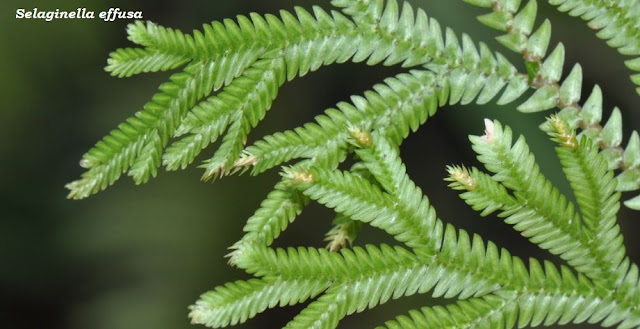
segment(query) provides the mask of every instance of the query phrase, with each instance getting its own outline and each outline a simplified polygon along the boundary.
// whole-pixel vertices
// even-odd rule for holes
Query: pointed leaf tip
[[[526,48],[530,57],[540,59],[544,57],[547,51],[550,40],[551,34],[551,24],[548,19],[543,22],[543,24],[532,34],[527,43]]]
[[[580,100],[582,89],[582,82],[583,78],[582,69],[580,65],[576,64],[571,71],[562,84],[560,90],[560,101],[566,106],[576,103]]]
[[[602,94],[601,88],[597,85],[594,87],[592,92],[582,108],[581,116],[583,120],[585,120],[587,124],[592,125],[600,122],[602,118],[603,103]]]
[[[634,131],[625,150],[624,155],[624,162],[628,167],[633,168],[640,166],[640,137],[637,131]]]
[[[529,113],[538,112],[550,109],[557,105],[558,97],[558,87],[551,85],[547,85],[537,90],[526,102],[517,107],[518,111],[525,113]]]
[[[560,79],[562,74],[565,58],[565,49],[562,43],[559,43],[551,54],[550,54],[541,67],[539,74],[545,80],[553,82],[558,82]]]
[[[534,25],[537,12],[537,2],[534,0],[530,0],[519,12],[514,19],[513,25],[514,29],[515,29],[526,35],[532,34],[531,33]]]
[[[622,141],[622,118],[620,110],[616,107],[613,111],[610,118],[604,127],[602,135],[602,139],[608,146],[613,147],[619,146]]]
[[[491,13],[479,16],[477,18],[481,23],[491,28],[501,31],[506,31],[509,26],[511,15],[505,12],[495,12],[491,12]]]
[[[631,209],[640,211],[640,195],[637,196],[624,202],[624,205],[629,208]]]

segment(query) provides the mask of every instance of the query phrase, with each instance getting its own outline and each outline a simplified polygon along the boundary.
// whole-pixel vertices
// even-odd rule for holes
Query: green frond
[[[378,328],[401,329],[410,329],[438,327],[457,328],[476,328],[481,329],[535,327],[541,325],[548,326],[556,324],[579,323],[600,323],[606,327],[618,324],[618,328],[637,328],[640,324],[640,319],[637,307],[631,302],[624,305],[625,310],[613,311],[620,305],[615,301],[607,297],[600,297],[596,289],[582,277],[575,277],[565,266],[559,270],[549,262],[545,262],[543,267],[539,262],[532,260],[529,265],[530,273],[527,279],[533,289],[491,294],[482,297],[463,300],[444,306],[425,307],[419,310],[410,311],[408,316],[402,315]],[[629,283],[637,279],[637,268],[635,274],[630,276]]]
[[[188,65],[183,72],[172,75],[169,82],[162,84],[159,88],[160,92],[154,95],[151,102],[147,103],[142,111],[137,112],[135,116],[128,119],[102,140],[98,144],[82,157],[81,166],[88,169],[79,180],[69,183],[66,187],[70,190],[68,198],[81,199],[105,189],[119,178],[121,174],[133,168],[129,173],[139,183],[146,182],[151,175],[155,175],[162,150],[186,113],[199,100],[211,92],[213,88],[212,77],[216,74],[214,62],[199,62]]]
[[[578,16],[585,20],[590,28],[597,31],[596,35],[601,39],[606,40],[609,46],[617,49],[621,54],[631,56],[636,56],[640,55],[640,39],[636,36],[640,35],[640,4],[634,0],[602,1],[566,0],[548,0],[551,4],[557,6],[559,11],[568,13],[571,16],[577,17]],[[640,62],[640,58],[627,61],[627,66],[634,71],[640,71],[636,63]],[[635,74],[631,79],[635,84],[640,86],[640,81]],[[640,87],[636,90],[640,93]]]
[[[347,147],[350,136],[349,127],[376,128],[388,128],[387,133],[399,141],[406,137],[411,129],[416,129],[429,116],[434,114],[437,107],[437,98],[434,93],[436,81],[431,72],[415,70],[408,73],[403,73],[393,78],[386,79],[385,83],[374,86],[374,90],[365,92],[364,97],[356,96],[352,97],[352,104],[342,102],[337,104],[337,109],[328,109],[323,114],[316,117],[314,123],[308,123],[301,127],[267,136],[246,148],[246,152],[257,160],[251,172],[256,174],[295,158],[305,158],[313,156],[320,149],[333,144],[339,147]]]
[[[292,177],[301,176],[308,177],[303,185],[291,179],[287,179],[295,186],[301,189],[305,195],[309,196],[313,199],[355,220],[362,221],[366,223],[374,221],[378,218],[391,218],[389,209],[392,202],[391,198],[380,190],[366,179],[348,172],[336,171],[317,168],[312,168],[309,172],[297,171],[287,176]]]
[[[355,152],[371,174],[387,193],[395,196],[399,194],[404,187],[405,182],[406,170],[404,166],[397,155],[399,151],[394,147],[386,139],[383,133],[376,132],[368,137],[370,140],[370,145],[355,150]]]
[[[483,243],[477,236],[471,241],[467,233],[461,230],[458,236],[453,227],[447,226],[446,231],[442,222],[435,217],[435,213],[426,200],[412,183],[404,183],[404,189],[415,192],[401,192],[405,194],[396,200],[391,199],[367,181],[354,176],[347,172],[336,172],[313,169],[307,183],[298,185],[310,198],[355,220],[359,220],[386,231],[400,241],[405,243],[415,251],[421,260],[429,261],[442,268],[438,270],[439,275],[435,275],[433,279],[448,278],[439,284],[433,295],[454,296],[458,294],[472,294],[495,290],[499,285],[495,277],[482,275],[474,277],[471,273],[483,273],[482,269],[475,266],[480,263],[492,264],[497,267],[500,261],[496,247],[491,243],[486,250]],[[497,268],[492,268],[484,273],[496,273]],[[506,253],[502,258],[511,258]],[[417,197],[410,196],[411,193],[416,193]]]
[[[543,63],[543,58],[549,43],[551,26],[546,20],[535,33],[532,29],[535,20],[537,5],[536,0],[529,0],[525,6],[519,9],[520,1],[503,0],[487,2],[483,1],[464,0],[474,5],[492,8],[492,13],[478,17],[480,21],[489,26],[508,33],[497,38],[506,47],[523,54],[531,83],[538,90],[526,101],[517,108],[523,112],[536,112],[558,107],[562,109],[561,115],[574,129],[580,127],[595,143],[599,143],[605,152],[610,169],[623,169],[625,177],[630,176],[640,179],[640,172],[632,169],[630,174],[627,167],[621,166],[624,150],[620,145],[622,134],[618,112],[614,110],[610,124],[603,127],[599,125],[602,118],[602,97],[600,88],[596,86],[583,106],[579,105],[582,83],[582,69],[577,64],[563,83],[559,84],[564,62],[564,47],[560,43]],[[636,48],[638,53],[633,55],[640,55],[640,41],[632,31],[640,27],[640,4],[633,4],[633,0],[612,3],[576,0],[550,0],[551,4],[559,5],[560,11],[568,11],[571,16],[580,16],[591,21],[590,26],[596,29],[604,28],[597,34],[602,37],[606,35],[623,49]],[[633,70],[640,71],[640,58],[627,61],[627,65]],[[640,85],[639,75],[634,75],[631,79]],[[611,23],[608,19],[616,16],[615,23]],[[634,189],[640,189],[639,185]]]
[[[610,118],[603,126],[601,125],[603,109],[602,90],[596,85],[582,107],[576,104],[579,97],[582,75],[580,67],[576,66],[562,85],[560,92],[561,103],[571,103],[556,115],[559,119],[566,123],[571,130],[582,129],[579,136],[585,136],[591,139],[593,144],[598,144],[601,148],[609,170],[622,169],[617,178],[619,191],[634,191],[640,189],[640,169],[633,156],[637,153],[636,149],[635,134],[632,134],[627,147],[632,149],[626,150],[622,146],[622,125],[620,111],[615,107]],[[546,131],[554,131],[549,123],[545,123],[540,127]]]
[[[218,103],[226,107],[218,111],[230,112],[231,122],[221,144],[213,157],[204,163],[205,172],[203,176],[205,180],[220,175],[225,175],[232,167],[235,161],[240,157],[250,130],[256,126],[270,108],[273,101],[277,95],[278,88],[284,81],[285,68],[284,63],[281,59],[266,60],[263,67],[255,66],[255,70],[247,70],[236,85],[230,85],[224,97],[225,101]]]
[[[364,248],[342,249],[338,252],[332,252],[325,249],[307,248],[301,248],[273,249],[254,244],[243,248],[243,252],[237,259],[237,266],[259,277],[280,277],[288,279],[305,278],[335,282],[341,282],[358,281],[364,278],[382,276],[396,271],[401,272],[414,270],[421,273],[414,274],[412,280],[419,280],[424,274],[424,269],[415,255],[404,248],[385,245],[378,247],[369,244]],[[387,300],[390,296],[382,299]]]
[[[631,56],[640,56],[640,41],[637,37],[640,33],[640,5],[634,0],[606,1],[578,0],[548,0],[550,4],[557,6],[558,10],[567,13],[571,16],[578,16],[587,21],[590,28],[597,31],[596,35],[600,38],[606,40],[610,47],[617,48],[620,53]],[[507,32],[496,39],[506,47],[525,56],[526,63],[537,63],[544,55],[550,29],[550,25],[546,20],[538,31],[545,31],[536,35],[532,30],[537,12],[537,0],[529,0],[526,5],[520,8],[520,1],[503,0],[491,1],[464,0],[467,2],[477,6],[492,8],[492,12],[478,17],[479,21],[492,28]],[[626,61],[627,67],[636,72],[640,71],[640,57]],[[633,74],[630,79],[640,87],[640,74]]]
[[[240,249],[244,246],[254,244],[268,246],[275,240],[302,211],[309,200],[296,189],[280,181],[269,194],[252,216],[247,221],[243,229],[244,236],[230,248],[234,250],[229,254],[230,258],[229,262],[234,265],[238,254],[244,252]]]
[[[400,17],[395,17],[393,1],[389,1],[385,20],[380,21],[381,27],[399,26],[403,28],[404,41],[414,52],[403,51],[396,53],[395,40],[382,37],[373,31],[354,29],[349,20],[335,13],[331,16],[319,8],[314,8],[315,18],[301,8],[296,8],[297,18],[282,10],[280,19],[272,15],[251,15],[252,20],[238,18],[238,24],[226,19],[224,24],[214,22],[203,34],[196,31],[193,37],[171,29],[163,28],[151,23],[146,24],[139,22],[130,26],[129,31],[131,40],[144,46],[150,51],[196,59],[190,52],[205,53],[205,49],[225,49],[225,51],[212,54],[213,64],[219,67],[213,89],[220,88],[222,79],[226,85],[246,68],[238,62],[249,65],[256,56],[265,56],[273,50],[284,56],[288,79],[301,75],[322,65],[351,59],[357,62],[368,58],[368,64],[373,65],[385,59],[389,60],[409,62],[413,65],[431,62],[429,69],[439,71],[446,70],[451,65],[463,65],[458,69],[454,69],[444,91],[450,97],[450,103],[467,103],[479,96],[479,101],[487,102],[510,80],[515,81],[519,79],[512,65],[498,55],[498,62],[484,45],[479,54],[468,36],[463,36],[461,49],[454,34],[449,29],[443,42],[439,25],[435,20],[427,18],[423,11],[418,11],[415,22],[412,9],[406,4]],[[227,173],[240,155],[242,146],[251,127],[255,125],[248,117],[221,117],[231,121],[221,147],[206,166],[205,179]],[[132,152],[127,160],[135,163],[122,165],[122,171],[130,164],[134,167],[129,173],[139,183],[156,174],[163,148],[171,136],[191,129],[177,125],[186,111],[195,104],[189,104],[179,117],[170,122],[180,128],[175,131],[159,132],[160,142],[155,138],[147,138],[138,152]],[[188,137],[163,158],[170,169],[186,166],[200,150],[213,140],[222,130],[223,124],[207,121],[209,130],[201,137]],[[516,97],[524,91],[525,84],[510,83],[504,95],[511,94],[508,98]],[[426,119],[426,115],[409,111],[414,116],[408,124],[413,130]],[[253,38],[267,40],[271,44],[258,49],[255,42],[246,43]],[[221,44],[208,44],[214,30],[219,34],[217,39]],[[80,185],[91,185],[88,179],[68,186],[78,190]],[[413,59],[398,54],[417,54],[421,48],[425,53]],[[398,138],[407,134],[407,128],[394,131]],[[311,63],[305,54],[310,51],[317,55]],[[269,31],[271,38],[264,38],[263,31]],[[112,172],[109,180],[118,179]],[[327,38],[338,38],[328,43]],[[338,48],[327,49],[329,44]],[[490,87],[485,87],[485,83],[491,83]],[[170,124],[167,128],[177,129]],[[448,97],[441,97],[441,103]],[[230,47],[225,42],[235,45]],[[425,98],[434,101],[432,97]]]
[[[225,86],[223,90],[217,94],[208,98],[189,111],[175,131],[174,136],[188,135],[172,143],[163,155],[163,163],[168,170],[183,169],[192,162],[199,153],[222,134],[229,125],[234,114],[244,111],[247,107],[251,110],[258,111],[255,107],[261,105],[262,98],[273,99],[277,91],[279,74],[277,69],[281,67],[280,61],[269,59],[257,60],[256,54],[248,53],[243,57],[238,54],[215,63],[220,67],[221,74],[217,75],[213,85],[215,89]],[[266,107],[272,102],[265,102]],[[275,82],[276,88],[272,87]]]
[[[527,90],[526,78],[515,74],[515,70],[510,63],[499,56],[497,61],[485,50],[487,46],[481,46],[482,59],[479,65],[484,68],[473,72],[489,72],[489,77],[481,80],[475,73],[467,74],[460,70],[444,73],[445,77],[421,70],[413,70],[408,73],[402,73],[393,78],[386,79],[384,83],[375,85],[372,90],[365,92],[363,96],[353,96],[351,104],[343,102],[337,104],[337,109],[327,109],[323,115],[316,117],[314,123],[308,123],[301,127],[267,136],[246,148],[245,152],[257,160],[251,172],[256,174],[293,159],[310,157],[329,144],[335,144],[346,147],[349,136],[348,127],[364,127],[383,131],[393,144],[398,144],[436,112],[438,106],[447,103],[451,91],[461,95],[477,96],[477,103],[489,102],[504,88],[504,92],[499,102],[506,103],[512,101]],[[467,83],[475,90],[470,94],[465,92]],[[450,103],[461,101],[465,96],[455,96],[459,99]],[[484,67],[494,67],[490,71]],[[478,90],[478,80],[482,89]]]
[[[282,169],[282,178],[245,224],[243,237],[231,247],[229,262],[255,277],[250,280],[228,283],[202,295],[190,309],[191,322],[215,328],[243,323],[269,308],[297,304],[316,298],[284,327],[291,329],[334,329],[344,317],[414,293],[457,300],[443,306],[425,307],[386,323],[384,328],[505,328],[587,322],[627,329],[640,328],[640,272],[627,256],[616,217],[620,207],[620,192],[640,190],[640,136],[634,131],[624,149],[621,112],[616,108],[603,123],[603,94],[598,85],[582,103],[583,68],[576,64],[564,80],[565,48],[561,43],[550,48],[551,24],[547,19],[537,23],[538,0],[464,0],[492,11],[478,18],[482,23],[505,33],[496,40],[524,57],[524,73],[519,72],[505,57],[465,34],[456,33],[407,3],[394,0],[331,0],[339,12],[313,7],[311,12],[299,7],[273,15],[252,14],[213,22],[189,34],[149,22],[137,22],[128,26],[129,39],[141,48],[123,48],[111,53],[106,70],[116,77],[175,69],[186,64],[183,72],[173,74],[147,105],[97,144],[82,159],[81,166],[88,169],[79,180],[68,184],[70,198],[83,198],[107,188],[125,172],[140,184],[155,176],[161,164],[168,170],[186,169],[206,147],[221,139],[219,147],[204,164],[204,180],[250,169],[253,175],[293,160],[299,161]],[[495,99],[499,106],[517,101],[530,87],[535,91],[516,107],[520,112],[531,113],[557,108],[561,111],[540,127],[550,134],[576,200],[577,208],[544,177],[523,136],[514,142],[511,128],[485,119],[485,135],[469,137],[489,175],[474,167],[447,166],[449,186],[461,192],[461,198],[482,216],[495,212],[530,241],[566,261],[568,267],[531,259],[527,263],[491,242],[441,221],[427,198],[408,175],[399,154],[400,143],[444,105],[485,104]],[[346,62],[400,66],[413,69],[386,79],[361,95],[337,104],[301,127],[269,135],[246,147],[250,132],[263,119],[284,83],[328,65]],[[548,0],[573,16],[581,16],[612,46],[631,56],[640,57],[640,6],[636,0]],[[328,248],[273,248],[269,247],[312,200],[336,212],[332,230],[327,234]],[[347,247],[364,223],[382,230],[404,246]],[[640,195],[625,202],[628,207],[640,210]],[[640,58],[625,62],[630,69],[640,72]],[[347,159],[356,162],[348,172],[337,168]],[[640,86],[640,73],[631,77]]]
[[[408,251],[398,247],[392,248],[384,245],[379,249],[373,246],[368,246],[364,249],[356,247],[352,250],[341,250],[340,254],[321,249],[307,248],[270,249],[263,247],[248,247],[238,260],[238,265],[259,276],[278,277],[287,279],[304,278],[326,282],[332,282],[332,286],[327,292],[327,298],[337,297],[331,293],[340,290],[341,298],[333,302],[344,304],[335,306],[343,311],[339,317],[372,308],[389,300],[420,293],[433,292],[434,296],[444,296],[450,298],[458,295],[462,298],[475,294],[485,294],[475,284],[476,282],[441,267],[421,263],[417,257]],[[308,319],[314,307],[310,305],[311,310],[300,313]],[[314,321],[325,323],[319,318],[313,317]],[[296,318],[293,323],[299,323]]]
[[[128,77],[136,74],[152,72],[165,71],[177,68],[188,62],[190,58],[179,55],[168,54],[156,52],[152,50],[137,48],[120,48],[110,54],[105,70],[114,76],[121,77]]]
[[[138,156],[133,162],[127,174],[132,177],[137,184],[146,183],[151,176],[156,177],[158,168],[161,162],[161,154],[163,149],[167,142],[167,137],[164,142],[158,131],[153,131],[148,135],[148,139],[145,143]]]
[[[519,203],[507,190],[504,186],[496,181],[490,176],[473,167],[470,171],[465,168],[456,166],[447,168],[450,176],[444,180],[451,181],[449,187],[458,190],[466,191],[460,194],[460,198],[464,200],[473,209],[481,212],[480,216],[486,216],[496,211],[512,211],[518,207]]]
[[[184,169],[195,160],[196,157],[209,145],[217,140],[219,136],[223,134],[231,120],[231,116],[229,112],[233,110],[228,108],[221,103],[219,108],[212,108],[212,112],[210,116],[213,119],[211,123],[203,127],[196,133],[192,133],[179,139],[174,141],[166,148],[165,152],[162,156],[162,163],[167,170],[171,170]],[[195,108],[209,106],[218,99],[213,97],[200,104]]]
[[[326,249],[334,252],[348,246],[352,246],[358,235],[363,225],[361,221],[354,220],[338,212],[332,221],[332,227],[325,235],[324,241],[328,242]],[[375,180],[364,163],[359,161],[353,164],[349,170],[352,173],[366,179],[375,184]],[[363,140],[371,142],[371,136],[369,133],[361,132],[359,136],[361,141]]]
[[[215,22],[203,25],[203,32],[195,30],[192,37],[179,31],[162,27],[155,24],[138,22],[129,26],[130,40],[159,52],[184,56],[194,59],[218,58],[224,54],[236,52],[254,46],[265,52],[281,48],[287,61],[311,50],[316,55],[314,59],[305,56],[305,62],[292,61],[303,65],[299,67],[291,66],[292,72],[299,72],[303,75],[309,70],[335,62],[343,62],[352,57],[355,62],[367,60],[367,64],[372,65],[382,62],[387,66],[402,62],[407,66],[413,66],[425,63],[429,60],[425,53],[434,50],[426,42],[426,29],[428,18],[421,9],[416,15],[407,3],[404,14],[400,18],[391,11],[387,16],[390,20],[379,23],[401,28],[402,39],[386,38],[375,31],[359,29],[348,19],[336,11],[329,14],[319,7],[313,7],[314,16],[299,6],[295,8],[296,16],[284,10],[280,10],[280,17],[269,14],[263,16],[253,13],[248,16],[238,16],[236,21],[226,19],[222,22]],[[296,73],[289,73],[287,77],[292,78]],[[402,45],[394,45],[399,39]]]
[[[603,156],[598,151],[598,147],[585,137],[581,138],[571,146],[562,141],[568,133],[570,139],[576,140],[572,132],[567,132],[567,124],[557,119],[551,119],[554,127],[556,127],[556,133],[552,134],[560,145],[556,150],[566,176],[571,186],[582,216],[584,227],[590,231],[592,239],[590,243],[596,247],[598,253],[603,254],[602,258],[607,260],[610,267],[603,269],[608,273],[615,273],[602,278],[616,283],[625,274],[618,271],[625,254],[625,250],[620,232],[620,228],[616,222],[620,205],[619,200],[620,194],[616,192],[616,181],[612,172],[607,170],[607,164]]]
[[[517,307],[513,299],[504,299],[494,295],[488,295],[483,297],[460,300],[455,303],[444,306],[424,307],[418,310],[412,310],[406,315],[399,316],[394,320],[386,322],[384,326],[377,327],[376,329],[415,329],[426,328],[479,329],[512,328],[515,326],[517,317]]]
[[[342,250],[339,254],[320,249],[306,248],[274,250],[254,245],[247,247],[238,262],[240,266],[258,275],[274,276],[288,278],[307,278],[333,283],[327,294],[319,298],[318,305],[312,306],[292,323],[299,324],[302,317],[306,325],[321,324],[323,329],[329,319],[314,311],[321,308],[339,311],[335,316],[339,319],[346,315],[364,310],[388,299],[418,292],[423,293],[432,289],[435,296],[467,298],[471,296],[481,296],[493,292],[502,298],[517,298],[520,326],[528,324],[537,325],[544,320],[546,324],[587,321],[591,322],[608,321],[614,324],[620,321],[632,323],[639,314],[631,300],[621,305],[607,293],[597,289],[582,276],[575,277],[565,266],[559,270],[549,262],[544,262],[544,268],[535,260],[530,261],[529,272],[519,259],[511,257],[504,249],[500,257],[494,244],[488,243],[486,249],[478,236],[471,240],[462,230],[457,238],[454,228],[448,226],[441,253],[434,259],[417,257],[402,249],[383,246],[381,250],[369,245],[366,249]],[[638,284],[637,268],[633,268],[626,279],[625,295]],[[497,290],[492,281],[504,282],[503,290]],[[396,275],[394,271],[404,269],[415,274]],[[616,306],[621,306],[623,311],[620,315],[613,312]],[[475,275],[466,274],[465,269],[473,269]],[[320,300],[331,300],[331,307]],[[337,322],[329,321],[331,329]],[[342,291],[340,296],[335,296],[335,291]],[[397,291],[393,287],[407,287]],[[478,279],[484,275],[485,281]]]
[[[355,220],[361,221],[386,231],[400,241],[405,243],[412,248],[419,248],[429,255],[435,253],[443,230],[443,224],[435,217],[435,212],[421,192],[410,179],[403,177],[397,195],[388,195],[367,180],[347,172],[333,171],[317,168],[311,168],[309,183],[298,185],[304,194],[324,205]]]
[[[597,187],[604,190],[596,192],[603,212],[597,214],[596,222],[603,221],[603,226],[594,227],[597,223],[589,223],[596,232],[582,228],[583,219],[576,212],[573,204],[566,199],[541,173],[533,155],[521,136],[512,147],[512,131],[507,127],[503,128],[499,122],[486,121],[487,129],[484,136],[470,136],[474,150],[479,154],[478,159],[483,162],[488,170],[496,174],[492,177],[511,190],[522,206],[515,210],[505,212],[505,222],[511,224],[532,242],[560,257],[592,279],[612,279],[621,273],[614,275],[625,251],[621,245],[621,236],[617,239],[618,231],[615,227],[615,215],[618,209],[617,197],[612,195],[615,182],[605,181]],[[597,235],[601,236],[613,250],[601,250],[593,241]],[[575,186],[576,175],[571,175],[572,187],[578,187],[577,194],[582,193],[585,186]],[[605,173],[596,178],[607,178]],[[616,259],[611,259],[611,255],[616,255]],[[603,167],[595,170],[607,170]],[[593,216],[587,220],[594,221]]]
[[[264,46],[259,40],[257,32],[254,28],[255,23],[244,16],[238,16],[238,22],[228,19],[224,20],[224,23],[218,22],[202,25],[205,33],[195,30],[193,37],[178,30],[164,27],[152,22],[144,22],[138,21],[129,25],[127,30],[130,41],[147,48],[162,53],[184,56],[196,60],[211,58],[220,58],[232,51],[237,51],[252,43],[258,48]],[[265,23],[262,17],[256,14],[251,16],[261,23]],[[265,25],[263,27],[262,33],[267,30]]]
[[[242,323],[269,308],[298,304],[316,296],[325,290],[329,286],[328,282],[322,282],[304,279],[286,280],[285,279],[253,279],[246,281],[238,281],[228,283],[202,295],[198,301],[190,307],[189,317],[193,324],[201,324],[213,328],[219,328]]]
[[[347,297],[343,287],[339,286],[334,286],[316,300],[310,304],[304,309],[291,321],[282,329],[331,329],[336,328],[339,322],[347,315],[346,304]]]

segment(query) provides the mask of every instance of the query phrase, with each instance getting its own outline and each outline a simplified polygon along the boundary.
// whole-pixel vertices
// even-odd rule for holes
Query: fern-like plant
[[[547,19],[536,27],[537,0],[465,0],[488,11],[479,21],[502,32],[497,41],[523,56],[522,70],[484,44],[442,26],[422,10],[396,0],[332,0],[332,9],[281,11],[279,16],[252,14],[209,24],[189,35],[147,21],[129,25],[128,38],[138,46],[112,52],[106,70],[117,77],[186,67],[171,77],[142,109],[111,132],[84,156],[80,165],[87,169],[80,179],[67,185],[70,198],[82,199],[107,188],[126,173],[140,185],[156,174],[162,165],[168,170],[182,169],[191,164],[199,153],[220,138],[221,143],[211,158],[202,163],[204,181],[248,170],[253,176],[281,165],[282,179],[246,223],[244,236],[231,248],[230,263],[250,273],[255,278],[224,284],[204,294],[190,309],[191,322],[215,328],[241,323],[270,308],[312,301],[284,328],[334,328],[346,316],[407,295],[427,294],[452,300],[449,304],[412,310],[379,328],[505,328],[586,322],[621,328],[640,328],[640,284],[638,267],[627,258],[618,221],[621,193],[640,190],[640,137],[635,131],[623,147],[621,112],[617,108],[603,124],[603,97],[599,86],[582,102],[582,66],[574,65],[563,80],[565,49],[561,43],[550,48],[551,24]],[[446,104],[484,104],[496,99],[498,105],[514,105],[522,113],[556,110],[541,127],[557,145],[555,149],[573,192],[573,198],[565,196],[541,172],[525,140],[496,120],[485,120],[485,135],[469,137],[482,167],[449,166],[447,180],[465,202],[483,215],[495,213],[530,241],[566,262],[564,266],[537,259],[524,261],[493,243],[441,221],[426,197],[407,174],[398,152],[401,142]],[[410,70],[387,79],[316,117],[313,123],[267,136],[245,147],[250,132],[265,115],[277,95],[280,85],[324,66],[348,61],[401,66]],[[610,46],[631,57],[626,63],[631,70],[640,72],[640,1],[548,0],[561,11],[584,19]],[[335,227],[327,234],[328,248],[271,248],[272,243],[312,200],[336,211]],[[363,223],[380,229],[397,239],[403,246],[348,247]],[[628,207],[640,211],[640,195],[623,202]],[[354,163],[349,171],[338,168],[346,159]],[[640,86],[640,74],[634,74],[631,81]],[[534,91],[523,101],[519,99],[530,90]]]

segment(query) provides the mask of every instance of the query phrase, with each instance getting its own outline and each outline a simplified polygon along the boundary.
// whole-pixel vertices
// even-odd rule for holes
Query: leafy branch
[[[583,68],[577,63],[563,80],[566,48],[558,43],[550,53],[551,22],[536,25],[537,1],[531,0],[521,7],[521,0],[464,0],[492,11],[478,18],[482,23],[505,33],[496,39],[508,49],[523,55],[523,72],[501,54],[440,24],[421,10],[395,0],[333,0],[334,10],[294,8],[294,12],[280,11],[279,16],[251,14],[208,24],[190,34],[148,22],[129,25],[129,39],[140,47],[121,49],[111,53],[106,70],[117,77],[186,67],[172,76],[146,106],[110,133],[83,157],[81,165],[88,169],[79,180],[68,184],[70,198],[81,199],[105,189],[126,172],[138,184],[156,176],[161,164],[168,170],[185,169],[209,146],[221,138],[217,151],[202,164],[204,181],[248,170],[253,176],[282,165],[281,179],[244,226],[244,236],[230,248],[229,262],[253,276],[250,280],[230,282],[204,294],[190,309],[191,322],[217,328],[242,323],[270,308],[312,301],[285,328],[335,328],[343,317],[415,293],[455,300],[446,305],[420,308],[387,322],[384,328],[506,328],[586,322],[621,328],[640,328],[640,284],[638,268],[627,256],[617,218],[622,192],[640,190],[640,138],[636,131],[623,148],[622,117],[617,107],[603,125],[603,93],[598,85],[582,103]],[[538,247],[564,260],[562,265],[538,259],[522,260],[497,244],[443,222],[427,198],[407,174],[398,150],[403,140],[447,104],[485,104],[493,101],[502,107],[512,104],[522,113],[559,109],[541,127],[556,144],[557,154],[576,201],[564,195],[542,173],[523,136],[514,140],[513,131],[496,120],[485,120],[485,135],[469,137],[482,167],[448,166],[449,184],[467,204],[484,216],[495,213]],[[401,66],[410,70],[387,79],[358,96],[337,104],[300,127],[266,136],[246,147],[251,130],[263,119],[284,83],[325,66],[349,61]],[[631,1],[550,0],[572,16],[582,16],[610,45],[626,55],[640,56],[640,5]],[[334,228],[327,234],[328,250],[309,247],[272,248],[272,243],[312,201],[335,211]],[[399,246],[351,246],[362,224],[379,228],[394,238]],[[640,195],[624,202],[629,208],[640,210]],[[638,58],[627,61],[628,68],[639,71]],[[339,168],[346,160],[354,162],[348,171]],[[534,92],[523,101],[518,99],[530,90]]]

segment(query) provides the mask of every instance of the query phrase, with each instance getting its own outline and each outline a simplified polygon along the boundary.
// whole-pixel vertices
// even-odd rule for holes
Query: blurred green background
[[[226,266],[226,248],[241,237],[241,227],[278,179],[277,169],[258,177],[238,176],[225,178],[212,184],[200,182],[198,169],[167,173],[162,170],[158,178],[138,188],[126,177],[106,191],[83,201],[67,201],[64,184],[77,178],[82,172],[77,160],[100,138],[141,107],[170,73],[147,74],[125,79],[113,78],[103,71],[109,51],[129,45],[125,32],[127,21],[75,20],[43,21],[14,19],[16,9],[67,10],[83,7],[99,12],[115,5],[124,10],[143,10],[145,19],[189,32],[203,23],[250,12],[274,13],[279,9],[320,4],[328,8],[327,2],[278,0],[190,1],[19,1],[13,0],[0,3],[0,71],[2,75],[0,122],[0,179],[2,208],[0,218],[0,320],[3,328],[86,328],[109,329],[146,328],[189,328],[186,309],[200,294],[225,282],[247,277],[241,271]],[[499,118],[527,136],[546,174],[567,191],[549,142],[536,128],[545,115],[521,115],[512,108],[493,105],[446,108],[408,139],[402,150],[411,177],[425,190],[443,219],[514,250],[515,255],[549,258],[494,217],[483,219],[464,205],[443,181],[445,165],[455,163],[475,164],[466,135],[482,133],[482,117]],[[324,68],[284,86],[267,119],[252,133],[252,139],[307,122],[316,114],[353,94],[359,94],[381,80],[402,70],[398,67],[386,68],[347,63]],[[562,16],[547,4],[540,4],[542,13],[553,21],[555,41],[562,40],[567,46],[567,62],[584,64],[587,93],[596,82],[604,88],[607,109],[618,105],[623,111],[627,139],[632,127],[640,128],[638,100],[622,57],[595,37],[582,21]],[[484,41],[521,65],[520,59],[492,41],[497,34],[473,19],[484,11],[458,1],[424,0],[412,2],[445,25]],[[298,221],[277,242],[277,246],[294,245],[323,246],[323,233],[329,229],[332,212],[312,204]],[[377,309],[346,319],[341,328],[370,328],[412,308],[435,302],[423,295],[393,301]],[[270,311],[237,328],[278,328],[290,320],[301,307],[290,307]],[[630,256],[638,262],[638,214],[622,209],[620,219]],[[356,244],[393,242],[375,229],[365,229]]]

